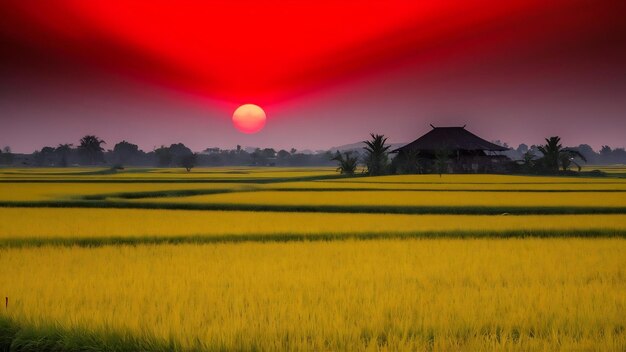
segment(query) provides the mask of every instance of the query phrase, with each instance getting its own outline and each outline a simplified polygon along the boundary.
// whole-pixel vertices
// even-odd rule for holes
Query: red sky
[[[394,142],[411,141],[435,125],[468,125],[468,129],[489,140],[500,139],[511,144],[540,142],[545,137],[559,134],[567,145],[583,144],[622,146],[626,145],[626,23],[623,19],[626,8],[623,1],[535,0],[434,1],[220,1],[8,0],[0,3],[0,145],[10,145],[15,151],[30,152],[44,146],[76,141],[88,132],[105,138],[109,148],[124,138],[147,150],[162,144],[183,142],[196,151],[212,146],[229,147],[244,145],[320,149],[361,140],[370,132],[385,133]],[[265,129],[256,135],[241,135],[229,121],[233,110],[242,103],[256,103],[265,109],[269,118]]]

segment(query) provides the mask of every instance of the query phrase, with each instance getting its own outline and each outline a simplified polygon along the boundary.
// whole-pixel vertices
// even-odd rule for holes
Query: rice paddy
[[[375,206],[474,206],[478,207],[491,206],[553,206],[626,207],[626,192],[520,192],[511,195],[500,192],[473,192],[457,191],[453,192],[427,191],[400,192],[394,191],[329,191],[324,192],[286,191],[228,192],[216,194],[181,197],[162,197],[142,199],[140,201],[167,202],[228,204],[283,205],[295,206],[310,205],[324,205],[347,206],[356,205]]]
[[[104,169],[0,169],[0,297],[9,299],[0,308],[0,351],[79,350],[316,350],[626,350],[626,180],[617,173],[604,177],[555,177],[480,175],[419,175],[345,178],[326,168],[204,168],[189,173],[175,169],[131,169],[114,172]]]

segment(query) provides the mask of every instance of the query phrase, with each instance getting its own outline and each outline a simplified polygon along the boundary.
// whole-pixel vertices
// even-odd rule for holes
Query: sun
[[[266,122],[266,114],[262,108],[253,104],[245,104],[238,107],[233,113],[232,120],[235,127],[241,132],[248,134],[253,134],[262,130]]]

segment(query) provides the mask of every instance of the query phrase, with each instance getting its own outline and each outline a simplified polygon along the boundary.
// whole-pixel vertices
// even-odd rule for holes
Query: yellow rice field
[[[183,180],[240,180],[251,179],[294,178],[335,175],[335,168],[281,168],[261,167],[257,168],[243,167],[232,167],[230,168],[194,168],[192,172],[188,172],[181,168],[132,168],[116,172],[108,169],[96,168],[50,168],[36,169],[32,168],[22,169],[0,169],[0,179],[11,180],[72,180],[76,181],[95,180],[118,180],[122,181],[135,180],[142,181],[161,180],[166,181]]]
[[[150,210],[142,209],[21,208],[7,208],[2,210],[4,219],[11,219],[0,223],[0,239],[57,238],[87,238],[132,237],[255,235],[289,234],[308,235],[336,234],[351,235],[378,233],[387,234],[437,232],[484,232],[538,230],[605,230],[626,231],[626,214],[584,215],[527,215],[513,216],[491,215],[414,215],[392,214],[364,214],[285,212]]]
[[[612,181],[602,182],[586,182],[586,179],[579,182],[561,182],[551,181],[537,183],[529,182],[494,183],[480,182],[482,179],[473,175],[465,175],[467,178],[454,182],[428,182],[422,181],[421,176],[416,176],[414,180],[420,182],[408,182],[404,183],[390,182],[347,182],[343,180],[325,180],[298,182],[284,182],[267,185],[260,185],[259,188],[268,190],[283,189],[287,188],[292,189],[361,189],[388,190],[421,190],[444,191],[554,191],[626,191],[626,179],[612,179]]]
[[[497,184],[539,184],[546,183],[567,184],[590,183],[625,183],[626,179],[607,177],[569,177],[547,176],[538,176],[496,175],[472,174],[445,174],[441,176],[429,174],[431,175],[396,175],[369,177],[353,179],[347,178],[334,180],[334,182],[363,183],[454,183]]]
[[[99,248],[31,248],[0,250],[4,274],[0,276],[0,289],[11,299],[7,317],[30,326],[44,326],[53,322],[63,329],[87,329],[104,334],[118,332],[143,338],[168,341],[178,349],[237,350],[559,350],[623,350],[626,346],[626,255],[626,241],[619,239],[525,239],[491,240],[462,240],[350,241],[301,243],[130,246],[114,246]]]
[[[582,207],[589,206],[622,207],[626,206],[626,192],[592,192],[578,193],[574,192],[558,193],[543,193],[521,192],[510,194],[499,192],[464,192],[460,191],[450,192],[426,191],[405,192],[385,191],[336,191],[316,192],[294,191],[263,191],[261,192],[245,192],[179,197],[163,197],[148,199],[143,199],[139,201],[193,203],[275,205],[330,205],[345,206],[362,205],[369,206],[373,205],[382,206],[573,206]]]
[[[21,183],[0,183],[0,201],[36,201],[69,200],[85,196],[125,192],[147,192],[175,190],[198,189],[206,190],[219,189],[229,189],[233,190],[242,189],[246,189],[252,186],[246,184],[218,183],[203,183],[199,184],[179,183],[81,183],[77,182],[71,183]]]
[[[129,169],[113,173],[103,168],[42,169],[0,169],[0,299],[8,298],[8,306],[0,305],[0,351],[79,350],[101,351],[156,350],[356,351],[593,350],[625,351],[626,343],[626,180],[616,172],[606,177],[550,177],[490,175],[416,175],[340,178],[332,168],[197,168],[190,173],[177,169]]]

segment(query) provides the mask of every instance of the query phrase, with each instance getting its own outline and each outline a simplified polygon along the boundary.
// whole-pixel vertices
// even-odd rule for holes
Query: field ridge
[[[6,201],[0,202],[0,207],[13,208],[39,208],[43,207],[56,208],[83,208],[146,209],[191,210],[251,211],[268,212],[308,212],[331,213],[372,213],[405,214],[456,214],[479,215],[555,215],[578,214],[626,214],[626,207],[621,206],[605,207],[581,206],[414,206],[376,205],[354,205],[350,206],[336,205],[291,205],[267,204],[206,203],[131,202],[115,201],[68,201]]]
[[[96,247],[122,245],[198,244],[210,244],[256,242],[260,243],[283,242],[300,242],[366,240],[396,240],[419,239],[472,239],[491,238],[498,239],[521,238],[626,238],[626,230],[615,229],[553,230],[502,230],[494,231],[490,230],[474,231],[419,231],[386,233],[382,232],[348,233],[314,233],[306,234],[284,233],[233,234],[201,234],[177,236],[166,236],[146,235],[139,237],[131,237],[120,235],[90,238],[80,237],[50,237],[28,238],[6,238],[0,239],[0,248],[15,248],[48,246],[85,247]]]

